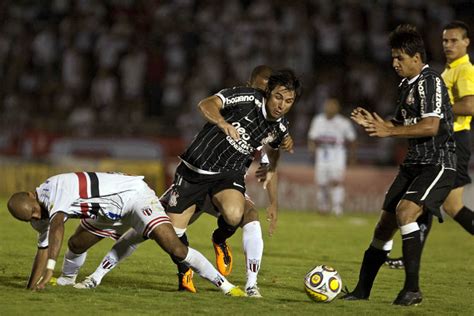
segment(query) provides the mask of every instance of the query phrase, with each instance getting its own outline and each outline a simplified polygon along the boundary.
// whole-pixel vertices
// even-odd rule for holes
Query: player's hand
[[[290,153],[294,153],[293,147],[294,143],[292,137],[289,135],[287,135],[282,141],[280,148]]]
[[[271,204],[267,209],[267,220],[269,223],[269,227],[268,232],[269,236],[272,236],[276,229],[277,223],[277,217],[278,209],[278,205],[274,204]]]
[[[268,164],[260,164],[260,165],[255,172],[255,175],[259,183],[260,182],[264,182],[266,178],[268,170]]]
[[[235,127],[227,122],[223,120],[221,122],[217,123],[217,126],[228,136],[235,140],[239,140],[240,138],[240,136]]]
[[[370,112],[363,108],[359,107],[356,107],[351,113],[351,114],[350,118],[359,125],[365,128],[366,127],[373,121],[374,121],[374,117],[373,116]]]
[[[45,273],[44,273],[42,278],[38,284],[34,287],[34,290],[44,290],[46,286],[49,282],[53,275],[54,270],[46,269]]]
[[[365,128],[365,129],[371,137],[386,137],[391,136],[392,126],[383,120],[378,114],[374,112],[373,114],[374,120],[368,124]]]

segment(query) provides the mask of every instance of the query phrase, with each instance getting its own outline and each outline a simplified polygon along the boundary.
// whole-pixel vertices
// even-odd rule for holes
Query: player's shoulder
[[[237,87],[228,88],[220,90],[216,95],[220,97],[225,101],[225,105],[229,105],[237,103],[255,103],[255,101],[262,103],[264,97],[262,91],[254,88],[243,86],[235,86]]]
[[[431,67],[428,66],[428,67],[423,68],[417,81],[418,81],[418,84],[421,84],[423,81],[428,80],[442,80],[441,74],[437,71]]]

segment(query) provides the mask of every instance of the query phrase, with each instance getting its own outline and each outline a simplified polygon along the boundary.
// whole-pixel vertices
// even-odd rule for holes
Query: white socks
[[[116,266],[120,262],[132,254],[136,249],[140,243],[144,241],[140,234],[138,234],[135,230],[131,229],[118,240],[107,254],[94,272],[91,277],[96,281],[97,285],[101,283],[102,278]]]
[[[343,211],[343,204],[345,197],[345,190],[343,186],[339,185],[334,187],[330,188],[330,192],[332,204],[332,212],[336,215],[342,215]]]
[[[81,254],[76,254],[72,252],[72,251],[68,249],[65,254],[64,257],[63,265],[62,270],[62,276],[63,276],[75,279],[78,274],[80,269],[84,263],[87,256],[87,252],[85,252]]]
[[[243,226],[243,233],[242,237],[243,243],[243,247],[246,258],[247,282],[245,288],[253,287],[257,282],[257,278],[262,258],[264,245],[262,235],[261,227],[259,221],[253,221]]]
[[[225,293],[231,290],[234,286],[221,275],[214,267],[201,253],[196,250],[192,248],[188,247],[188,253],[186,258],[182,261],[187,264],[196,272],[202,277],[210,281],[218,287]]]

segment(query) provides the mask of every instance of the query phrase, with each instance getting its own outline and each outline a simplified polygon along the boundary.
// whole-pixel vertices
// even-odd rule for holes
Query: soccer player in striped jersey
[[[446,67],[441,75],[447,87],[455,116],[454,125],[454,138],[456,142],[456,149],[457,161],[455,185],[451,191],[443,204],[444,211],[464,228],[469,234],[474,235],[474,212],[463,203],[464,186],[472,182],[469,173],[469,168],[471,141],[470,133],[472,116],[474,113],[474,67],[470,61],[467,53],[467,49],[470,43],[469,27],[464,22],[458,21],[453,21],[444,27],[443,36],[443,47],[447,62]],[[431,226],[432,216],[427,215],[419,220],[420,228],[425,227],[425,236],[428,234]],[[404,268],[403,258],[389,258],[386,263],[392,268]]]
[[[168,217],[155,194],[143,180],[143,176],[129,176],[121,174],[86,172],[78,172],[57,175],[49,178],[33,192],[18,192],[12,195],[7,204],[10,213],[19,220],[32,222],[33,227],[39,229],[41,246],[38,250],[27,287],[34,290],[44,289],[52,277],[64,236],[64,222],[70,218],[81,218],[81,224],[68,242],[68,250],[65,255],[63,271],[76,272],[85,258],[81,254],[105,237],[117,238],[131,227],[143,237],[155,240],[159,246],[169,254],[179,258],[197,271],[204,278],[210,281],[222,290],[225,294],[233,296],[246,296],[244,292],[225,279],[202,254],[180,242],[175,233]]]
[[[396,178],[387,192],[379,221],[376,226],[371,244],[365,252],[360,271],[358,283],[354,290],[342,298],[346,300],[361,300],[369,298],[373,283],[380,267],[386,260],[393,243],[392,238],[399,227],[401,233],[403,254],[405,261],[405,284],[392,304],[405,306],[419,304],[422,300],[422,294],[419,285],[419,272],[422,248],[421,233],[417,220],[423,212],[429,212],[441,219],[440,207],[453,187],[456,175],[456,161],[455,144],[453,136],[453,114],[447,89],[440,75],[426,64],[426,53],[421,35],[411,25],[400,25],[390,35],[390,42],[393,66],[398,75],[404,78],[399,86],[395,118],[391,121],[385,121],[376,114],[361,108],[354,109],[351,117],[373,137],[399,137],[408,138],[409,142],[408,152]]]
[[[243,220],[240,226],[243,230],[243,247],[246,259],[247,281],[245,288],[248,296],[253,297],[261,297],[257,283],[257,279],[263,252],[263,241],[260,223],[258,219],[258,213],[252,200],[246,194],[245,199],[245,210]],[[139,244],[144,240],[133,231],[129,231],[126,235],[121,238],[106,255],[96,270],[82,282],[75,285],[76,288],[92,288],[99,285],[104,276],[109,272],[120,262],[133,253]],[[192,224],[204,211],[218,218],[219,227],[213,234],[224,236],[224,240],[218,244],[214,243],[218,270],[225,276],[229,275],[232,269],[232,251],[225,241],[234,234],[235,230],[228,230],[225,226],[219,212],[207,196],[205,201],[197,204],[196,211],[190,221]],[[275,173],[268,183],[267,188],[270,204],[267,210],[267,217],[270,222],[269,233],[272,234],[276,228],[278,206],[277,191],[277,176]],[[192,281],[193,273],[189,266],[173,258],[178,268],[178,274],[179,290],[185,290],[191,292],[197,292]],[[272,71],[270,67],[263,65],[257,67],[253,70],[248,83],[250,87],[265,90],[270,75]],[[269,161],[267,156],[263,154],[260,166],[256,173],[257,178],[263,183],[266,179]],[[283,139],[281,149],[292,153],[293,141],[289,135]],[[160,199],[166,209],[171,197],[170,190],[167,190]],[[185,245],[189,245],[186,233],[177,230],[178,237]],[[58,284],[63,283],[65,279],[59,277]]]

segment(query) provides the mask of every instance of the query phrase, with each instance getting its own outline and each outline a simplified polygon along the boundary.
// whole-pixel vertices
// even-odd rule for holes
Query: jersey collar
[[[267,117],[268,117],[268,115],[266,109],[266,100],[267,99],[263,98],[262,111],[262,113],[265,119],[269,121]],[[282,118],[281,117],[274,122],[280,122]]]
[[[455,60],[448,64],[447,63],[447,67],[451,69],[451,68],[455,68],[460,65],[465,63],[469,63],[470,61],[469,56],[470,55],[466,54],[465,55]]]
[[[427,64],[423,66],[419,74],[416,76],[408,80],[408,78],[404,78],[402,81],[402,82],[405,81],[409,84],[411,84],[415,82],[419,77],[421,73],[424,69],[428,68],[430,66]]]

